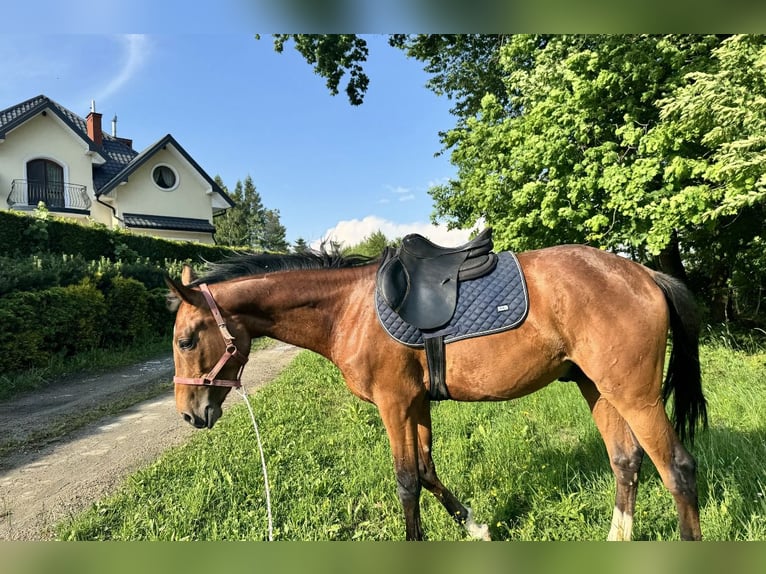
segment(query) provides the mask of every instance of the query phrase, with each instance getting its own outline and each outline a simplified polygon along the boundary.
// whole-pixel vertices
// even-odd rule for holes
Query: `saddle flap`
[[[403,320],[424,330],[436,329],[448,323],[452,317],[456,308],[458,283],[456,278],[446,278],[443,283],[436,285],[423,282],[413,282],[409,295],[402,302],[398,312]]]
[[[385,258],[377,273],[377,287],[386,304],[398,313],[402,304],[409,294],[409,290],[410,283],[407,271],[401,262],[397,257],[391,257],[391,253],[387,252]]]

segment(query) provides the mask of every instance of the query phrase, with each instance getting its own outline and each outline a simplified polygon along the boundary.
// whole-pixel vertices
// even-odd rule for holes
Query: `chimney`
[[[111,135],[118,141],[126,145],[132,149],[132,139],[124,138],[117,136],[117,115],[115,114],[112,120],[112,130]]]
[[[89,138],[98,146],[102,146],[102,137],[103,137],[101,124],[102,114],[96,113],[95,108],[95,100],[91,100],[91,110],[86,119],[87,125],[87,130]]]

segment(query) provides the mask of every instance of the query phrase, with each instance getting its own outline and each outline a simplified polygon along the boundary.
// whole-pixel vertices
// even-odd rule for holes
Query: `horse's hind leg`
[[[696,480],[696,461],[681,443],[666,414],[663,403],[659,397],[652,404],[633,399],[623,402],[617,397],[608,398],[625,418],[639,442],[653,462],[664,484],[674,497],[678,511],[680,536],[682,540],[701,540]]]
[[[632,526],[638,487],[639,472],[644,452],[626,422],[613,406],[603,398],[590,379],[583,377],[578,380],[578,385],[590,408],[595,422],[603,439],[609,456],[610,464],[616,479],[616,494],[613,515],[608,540],[631,540]]]
[[[432,436],[430,410],[430,404],[426,401],[424,406],[421,410],[418,428],[418,468],[420,480],[423,486],[433,494],[457,523],[464,527],[473,538],[484,540],[490,540],[487,524],[476,524],[471,515],[471,510],[462,504],[441,482],[437,475],[431,452],[432,444]]]

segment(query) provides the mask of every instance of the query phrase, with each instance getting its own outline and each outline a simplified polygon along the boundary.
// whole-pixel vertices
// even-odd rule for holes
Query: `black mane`
[[[242,254],[233,256],[217,262],[208,262],[205,274],[191,283],[196,286],[202,283],[216,283],[238,278],[280,271],[318,269],[336,269],[356,267],[367,265],[379,259],[358,255],[343,256],[336,252],[328,252],[323,248],[319,251],[311,250],[290,254],[264,253]]]

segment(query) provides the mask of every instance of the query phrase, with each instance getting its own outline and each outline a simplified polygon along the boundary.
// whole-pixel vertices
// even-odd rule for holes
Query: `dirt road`
[[[47,540],[53,537],[52,527],[60,519],[85,508],[117,487],[128,474],[153,461],[165,450],[181,443],[195,430],[176,413],[171,385],[173,367],[171,357],[163,357],[143,364],[75,381],[69,380],[0,405],[0,540]],[[278,343],[269,348],[253,352],[243,374],[243,386],[249,392],[270,381],[284,369],[301,349]],[[235,392],[226,399],[225,409],[243,400]],[[119,414],[104,416],[115,409],[120,410]],[[82,420],[93,421],[81,427]],[[143,400],[149,394],[155,398]]]

